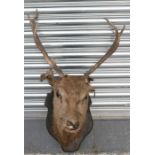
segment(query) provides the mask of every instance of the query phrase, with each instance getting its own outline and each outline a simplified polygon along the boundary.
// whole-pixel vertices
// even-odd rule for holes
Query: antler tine
[[[55,59],[51,59],[48,55],[44,47],[41,42],[37,33],[37,24],[36,20],[38,19],[38,12],[36,9],[36,11],[33,18],[29,18],[31,17],[29,15],[28,18],[30,22],[33,34],[33,37],[36,44],[36,47],[40,50],[44,57],[44,58],[46,61],[50,66],[51,67],[62,77],[64,76],[64,73],[62,71],[57,65],[54,60]]]
[[[91,73],[93,73],[99,66],[100,68],[100,65],[114,53],[118,47],[119,46],[120,38],[125,28],[125,24],[123,27],[121,31],[119,33],[117,27],[112,24],[108,19],[105,19],[107,22],[112,28],[112,30],[113,28],[115,32],[115,36],[116,36],[114,41],[110,48],[104,56],[93,66],[84,74],[87,78]]]

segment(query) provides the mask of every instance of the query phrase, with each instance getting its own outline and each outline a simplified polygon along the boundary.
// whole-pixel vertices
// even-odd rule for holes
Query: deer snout
[[[74,130],[78,129],[80,124],[79,123],[78,121],[72,120],[68,120],[67,123],[67,128],[70,130]]]

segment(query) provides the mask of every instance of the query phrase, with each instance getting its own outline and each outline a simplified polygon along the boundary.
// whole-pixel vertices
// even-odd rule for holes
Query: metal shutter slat
[[[120,30],[124,24],[126,27],[120,42],[120,46],[114,54],[99,68],[91,75],[95,80],[91,83],[96,89],[96,97],[94,98],[94,94],[90,94],[92,98],[92,105],[91,110],[94,118],[101,119],[124,119],[129,118],[130,94],[130,9],[130,5],[129,0],[81,0],[77,1],[69,0],[53,0],[51,1],[47,0],[43,1],[37,0],[25,0],[24,19],[24,38],[25,36],[24,45],[24,70],[25,68],[24,77],[24,87],[25,115],[25,119],[44,119],[46,116],[47,110],[44,105],[46,94],[52,90],[45,80],[42,84],[39,80],[40,74],[45,72],[48,68],[48,64],[46,64],[41,53],[36,48],[32,36],[30,25],[27,19],[27,14],[32,14],[37,8],[40,14],[38,21],[39,36],[49,55],[56,59],[57,64],[62,67],[63,71],[67,74],[74,75],[81,75],[88,70],[90,66],[97,62],[101,56],[105,53],[112,43],[114,38],[113,33],[104,18],[109,18]]]

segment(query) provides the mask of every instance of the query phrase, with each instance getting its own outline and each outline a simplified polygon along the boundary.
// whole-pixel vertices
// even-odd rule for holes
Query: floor
[[[69,155],[98,155],[129,155],[130,149],[130,120],[126,119],[128,120],[94,120],[94,125],[92,130],[82,143],[78,152],[76,152]],[[64,153],[61,148],[60,146],[54,138],[49,135],[46,129],[46,127],[45,120],[25,120],[24,143],[24,147],[25,155],[68,155],[68,153]]]

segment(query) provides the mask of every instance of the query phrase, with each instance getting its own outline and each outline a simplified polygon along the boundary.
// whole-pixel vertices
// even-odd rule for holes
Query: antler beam
[[[61,76],[59,77],[63,77],[64,75],[64,74],[60,68],[59,68],[55,62],[55,60],[50,58],[47,53],[44,47],[41,42],[37,33],[37,25],[36,21],[38,18],[38,13],[37,10],[33,18],[30,18],[28,15],[28,18],[30,22],[33,34],[33,37],[36,44],[36,46],[42,53],[44,57],[44,58],[46,61],[50,66],[52,68]]]
[[[119,46],[120,38],[125,28],[125,27],[124,25],[122,29],[119,33],[118,30],[116,27],[117,26],[115,26],[107,19],[105,19],[107,22],[112,28],[112,30],[113,28],[115,32],[115,36],[116,36],[114,41],[112,45],[105,55],[93,66],[84,74],[87,78],[91,73],[93,73],[99,66],[100,68],[100,65],[114,53],[118,47]]]

